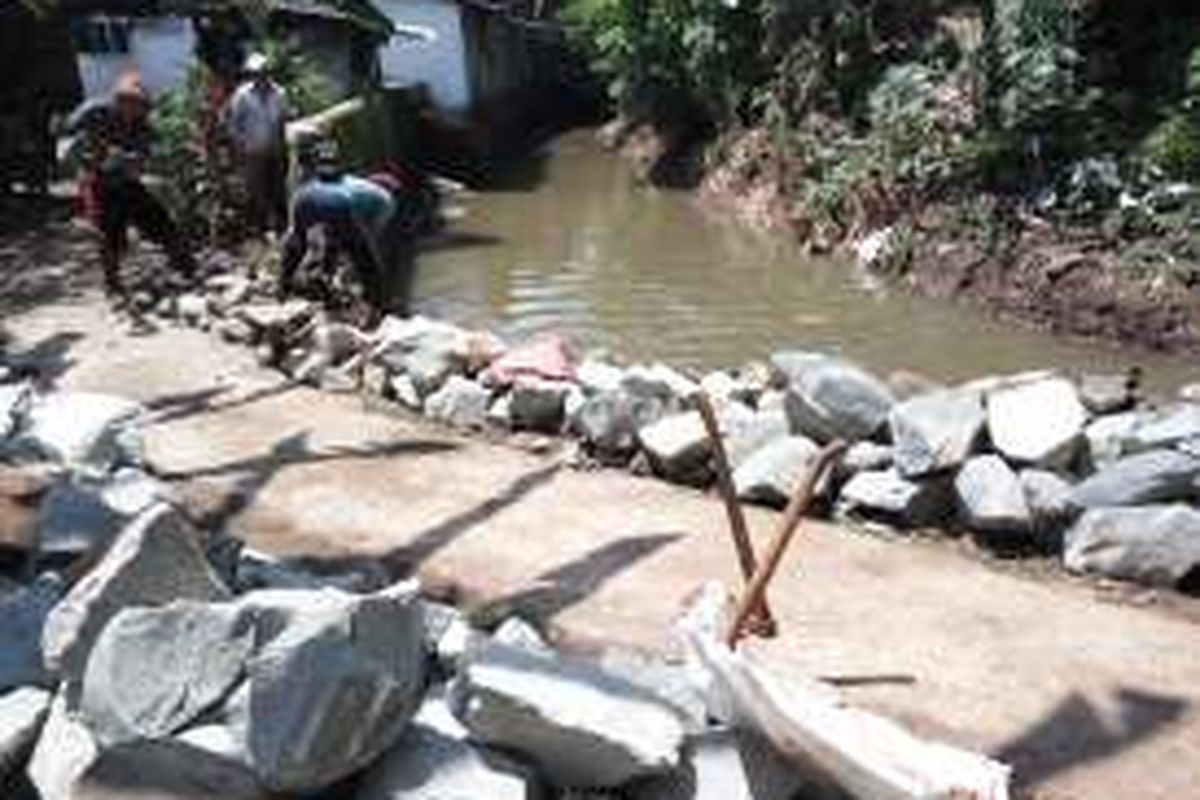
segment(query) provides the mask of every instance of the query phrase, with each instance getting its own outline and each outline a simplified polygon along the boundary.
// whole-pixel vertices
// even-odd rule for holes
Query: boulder
[[[0,786],[5,786],[13,774],[24,767],[37,741],[49,712],[52,694],[40,688],[24,687],[0,695]]]
[[[1087,413],[1079,398],[1075,385],[1067,379],[1052,376],[1018,383],[993,390],[987,394],[987,424],[992,443],[999,452],[1013,462],[1050,468],[1070,466],[1076,455],[1083,436]]]
[[[689,485],[703,485],[710,477],[711,442],[699,412],[691,411],[666,417],[639,430],[638,438],[656,474],[669,481]]]
[[[425,398],[438,389],[451,374],[461,372],[466,366],[466,333],[455,326],[419,317],[404,320],[394,317],[387,317],[376,332],[377,345],[371,356],[385,365],[392,373],[407,373],[419,395]]]
[[[895,458],[895,452],[893,447],[868,441],[861,441],[850,446],[837,464],[837,473],[842,476],[848,477],[863,471],[877,471],[886,470],[894,466]]]
[[[1200,499],[1200,459],[1175,450],[1152,450],[1120,459],[1106,466],[1073,488],[1067,499],[1069,506],[1078,509],[1143,505],[1181,501],[1194,501]]]
[[[1127,443],[1143,418],[1143,414],[1139,412],[1125,412],[1118,414],[1100,417],[1089,424],[1085,429],[1089,467],[1096,469],[1100,469],[1116,461],[1126,454]]]
[[[947,481],[940,477],[912,480],[906,479],[893,469],[861,472],[852,477],[841,489],[839,503],[843,511],[873,518],[879,518],[904,526],[921,526],[933,524],[947,517],[952,509],[953,498]]]
[[[1032,520],[1022,487],[1017,475],[998,455],[988,454],[970,458],[954,478],[954,485],[961,515],[966,525],[973,530],[984,532],[1016,532],[1027,531],[1031,526]]]
[[[979,393],[966,390],[944,390],[915,397],[896,405],[888,415],[896,467],[902,476],[914,478],[954,469],[962,465],[974,451],[981,437],[985,422],[983,399]]]
[[[493,362],[485,374],[485,381],[494,386],[505,387],[510,386],[522,379],[529,379],[534,381],[571,382],[575,379],[578,359],[574,351],[565,338],[557,334],[548,334],[540,337],[522,346],[513,348]]]
[[[671,770],[677,765],[684,734],[680,720],[669,707],[633,684],[586,664],[492,644],[479,649],[467,661],[454,688],[454,712],[476,740],[525,756],[535,763],[543,776],[556,787],[616,787],[634,779]]]
[[[1126,411],[1134,407],[1137,398],[1127,374],[1085,374],[1079,378],[1078,382],[1080,399],[1086,409],[1094,415],[1106,415]]]
[[[621,368],[612,365],[595,359],[586,359],[576,370],[575,380],[589,395],[614,392],[620,388],[625,374]]]
[[[128,608],[117,614],[99,634],[87,662],[79,704],[80,714],[102,747],[138,740],[167,738],[225,699],[240,679],[254,645],[253,620],[232,603],[217,604],[177,601],[158,608]]]
[[[772,441],[744,460],[734,471],[733,481],[738,498],[750,502],[757,502],[776,507],[785,506],[799,484],[812,469],[820,452],[819,446],[804,436],[787,436]]]
[[[1181,443],[1200,438],[1200,404],[1182,403],[1142,414],[1137,423],[1123,440],[1123,454],[1133,454],[1148,450],[1173,447]]]
[[[736,469],[763,447],[776,440],[790,436],[790,425],[782,403],[769,406],[753,411],[736,402],[731,402],[718,412],[723,431],[725,448],[731,467]]]
[[[677,370],[662,364],[649,365],[636,365],[626,370],[621,383],[621,390],[639,400],[657,400],[661,405],[663,413],[682,410],[691,400],[699,389],[699,385]]]
[[[65,694],[61,690],[53,700],[27,770],[30,782],[36,790],[39,800],[74,800],[72,792],[75,784],[97,757],[98,747],[87,727],[69,710]]]
[[[772,355],[772,366],[787,379],[786,407],[792,430],[822,443],[838,438],[854,441],[871,438],[883,425],[896,400],[886,385],[859,367],[836,357],[815,353],[791,352]]]
[[[1070,519],[1071,509],[1068,500],[1072,488],[1069,482],[1056,473],[1037,469],[1027,469],[1020,472],[1018,476],[1035,528],[1041,530],[1054,529]]]
[[[36,526],[39,553],[49,556],[77,556],[101,551],[120,531],[129,519],[106,504],[99,489],[78,479],[65,479],[56,484],[46,495],[39,506]]]
[[[265,302],[245,305],[238,309],[238,317],[251,326],[259,338],[273,339],[285,336],[296,331],[311,319],[316,310],[312,303],[298,299],[281,303]]]
[[[513,429],[555,434],[561,432],[565,419],[565,400],[573,384],[558,381],[524,378],[519,378],[513,385],[510,397],[510,421]]]
[[[26,686],[50,686],[52,682],[45,669],[42,645],[42,632],[47,619],[62,593],[62,582],[52,574],[45,574],[32,583],[0,598],[0,691]]]
[[[789,764],[761,737],[751,731],[716,728],[689,738],[689,755],[686,767],[666,777],[653,779],[630,789],[631,800],[799,800],[807,783],[796,769]]]
[[[244,728],[245,758],[265,787],[282,792],[305,792],[325,787],[367,766],[390,747],[417,709],[424,689],[425,671],[422,612],[415,585],[401,584],[364,597],[326,589],[319,592],[275,590],[251,593],[240,600],[240,606],[254,618],[256,649],[244,668],[247,691],[243,720],[231,723],[234,729]]]
[[[405,373],[392,376],[388,382],[388,386],[394,399],[402,405],[411,410],[421,412],[424,407],[424,402],[412,377]]]
[[[0,384],[0,442],[2,442],[16,431],[25,414],[32,397],[32,391],[28,384]]]
[[[1087,510],[1065,533],[1064,564],[1073,572],[1090,573],[1162,586],[1173,586],[1200,565],[1200,511],[1182,504],[1124,508],[1100,508]]]
[[[74,467],[105,472],[120,464],[137,463],[140,459],[140,438],[135,426],[142,412],[141,406],[132,401],[109,395],[86,392],[56,392],[36,399],[30,409],[26,423],[19,436],[23,443],[44,457]]]
[[[481,429],[486,426],[488,409],[491,401],[491,392],[477,382],[458,375],[451,375],[440,388],[426,399],[424,409],[427,416],[440,422],[462,429]]]
[[[123,609],[132,606],[159,606],[178,599],[210,601],[224,599],[229,593],[210,568],[196,533],[190,529],[180,515],[169,507],[161,504],[144,513],[132,522],[119,534],[101,560],[49,613],[42,636],[42,646],[48,669],[70,680],[82,678],[84,666],[93,643],[110,620]]]
[[[425,701],[409,729],[404,732],[393,748],[382,756],[364,775],[355,798],[361,800],[528,800],[535,792],[536,779],[530,769],[507,757],[469,743],[467,730],[453,717],[444,699],[435,695]]]
[[[87,766],[74,783],[69,793],[70,800],[268,800],[268,794],[258,786],[253,774],[245,766],[177,740],[164,739],[153,741],[139,741],[103,749]]]

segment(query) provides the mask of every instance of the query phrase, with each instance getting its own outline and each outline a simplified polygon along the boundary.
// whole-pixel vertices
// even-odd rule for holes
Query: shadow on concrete
[[[397,576],[412,574],[424,561],[475,527],[483,523],[503,510],[517,503],[534,490],[551,482],[562,468],[562,464],[556,463],[530,471],[515,479],[509,486],[471,509],[455,515],[417,535],[412,541],[381,556],[381,561],[390,574]]]
[[[203,414],[215,414],[241,407],[282,395],[299,388],[302,384],[289,380],[281,381],[220,403],[212,402],[229,392],[232,387],[213,387],[161,396],[144,403],[152,415],[150,425],[160,425]]]
[[[1083,695],[1071,693],[1044,718],[999,749],[995,756],[1014,768],[1013,788],[1019,797],[1027,797],[1054,776],[1092,762],[1110,758],[1161,733],[1182,717],[1190,705],[1185,699],[1123,688],[1117,695],[1119,710],[1115,723],[1108,721]]]
[[[539,575],[531,588],[486,603],[486,607],[475,614],[484,626],[513,614],[544,623],[593,594],[614,577],[638,562],[653,555],[665,547],[683,537],[683,533],[664,533],[633,536],[607,543],[568,563]]]
[[[60,331],[30,345],[18,348],[5,354],[5,363],[20,377],[30,379],[43,388],[50,388],[75,365],[75,361],[69,356],[71,350],[77,342],[84,338],[83,334],[77,331]]]
[[[222,492],[222,500],[215,508],[205,509],[196,522],[206,528],[219,529],[246,510],[267,485],[281,472],[288,467],[342,460],[361,460],[389,458],[408,455],[422,455],[456,449],[460,446],[446,441],[408,439],[349,446],[337,446],[313,449],[309,441],[311,433],[306,431],[282,439],[261,455],[194,470],[160,473],[159,477],[171,481],[186,481],[194,479],[235,476],[233,484]]]

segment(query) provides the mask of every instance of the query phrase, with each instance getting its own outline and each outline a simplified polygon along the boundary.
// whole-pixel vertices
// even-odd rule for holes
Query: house
[[[214,44],[205,38],[214,28],[213,19],[234,23],[221,26],[221,35],[236,40],[218,43],[240,55],[248,50],[256,33],[288,38],[297,44],[345,95],[379,78],[378,49],[393,33],[390,21],[367,0],[262,0],[263,15],[250,19],[220,0],[63,0],[62,10],[70,19],[85,96],[95,96],[108,90],[117,75],[131,69],[139,70],[148,89],[156,94],[184,85],[199,51],[209,54]]]

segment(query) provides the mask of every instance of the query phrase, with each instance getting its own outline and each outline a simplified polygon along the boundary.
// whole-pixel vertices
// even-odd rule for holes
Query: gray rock
[[[998,455],[989,454],[970,458],[955,477],[954,484],[961,514],[967,526],[974,530],[986,532],[1014,532],[1027,531],[1031,526],[1032,520],[1022,487],[1017,475]]]
[[[67,555],[76,556],[100,551],[117,535],[128,520],[105,503],[99,490],[77,479],[66,479],[55,484],[44,497],[39,507],[36,525],[39,552],[43,555]]]
[[[259,303],[242,306],[238,311],[238,317],[253,327],[259,337],[274,338],[296,331],[312,318],[316,310],[312,304],[304,300],[292,300],[284,303]]]
[[[790,425],[782,402],[752,411],[738,403],[732,403],[718,413],[723,429],[725,449],[731,466],[736,469],[756,452],[774,440],[787,437],[790,433]]]
[[[686,378],[666,368],[634,367],[624,374],[619,388],[615,391],[599,392],[589,397],[571,421],[573,432],[580,436],[598,456],[613,459],[627,459],[636,448],[638,431],[659,421],[668,415],[680,412],[684,406],[688,383]]]
[[[816,353],[776,353],[772,358],[772,366],[787,378],[787,398],[786,407],[793,431],[803,434],[821,443],[837,438],[853,441],[871,438],[883,425],[896,400],[886,385],[857,366],[838,358]]]
[[[868,517],[879,518],[905,526],[922,526],[932,524],[945,518],[951,509],[953,498],[948,481],[939,477],[916,480],[906,479],[894,469],[861,472],[854,476],[842,487],[839,502],[843,511]]]
[[[492,634],[493,641],[506,646],[541,653],[553,653],[552,649],[538,629],[528,622],[518,617],[509,617]]]
[[[1065,534],[1064,563],[1072,572],[1091,573],[1154,585],[1173,586],[1200,565],[1200,511],[1181,504],[1124,508],[1105,508],[1087,510]]]
[[[675,369],[662,364],[655,364],[650,366],[638,365],[626,370],[621,382],[621,390],[634,397],[642,399],[655,398],[662,403],[664,414],[683,409],[699,389],[699,385]]]
[[[659,658],[624,649],[608,648],[600,656],[599,666],[605,671],[642,688],[670,707],[682,721],[688,734],[701,732],[709,728],[709,706],[707,697],[687,664],[668,662]]]
[[[424,407],[424,401],[411,376],[405,373],[392,376],[388,381],[388,385],[394,398],[402,405],[411,410],[421,412]]]
[[[1185,403],[1142,414],[1133,430],[1129,432],[1123,441],[1123,454],[1133,454],[1149,450],[1172,447],[1184,442],[1200,438],[1200,405]]]
[[[495,399],[495,400],[489,407],[487,413],[487,420],[489,424],[497,428],[505,430],[511,429],[513,424],[512,411],[512,399],[511,394],[505,394]]]
[[[427,416],[440,422],[462,429],[481,429],[486,426],[488,409],[491,401],[491,392],[477,382],[458,375],[451,375],[441,387],[427,398],[425,404],[425,412]]]
[[[175,303],[175,312],[182,323],[194,327],[205,327],[209,322],[209,306],[207,298],[203,294],[187,293],[177,297]]]
[[[75,784],[97,757],[99,751],[95,741],[85,725],[69,711],[65,694],[61,690],[53,700],[42,730],[28,767],[27,774],[38,795],[39,800],[73,800],[73,788]]]
[[[807,783],[797,770],[776,753],[769,743],[752,732],[718,728],[700,734],[689,739],[690,753],[687,768],[664,778],[654,779],[631,789],[631,800],[800,800]]]
[[[733,481],[739,499],[779,507],[785,506],[798,485],[812,469],[820,452],[820,448],[808,438],[801,436],[788,436],[770,442],[745,460],[734,470]]]
[[[31,406],[25,426],[19,435],[24,444],[47,458],[74,467],[106,472],[120,464],[137,463],[140,459],[140,440],[135,426],[143,410],[137,403],[109,395],[86,392],[57,392],[38,398]]]
[[[1131,506],[1178,501],[1192,501],[1200,499],[1200,460],[1184,453],[1171,450],[1154,450],[1126,457],[1113,462],[1074,487],[1068,498],[1069,505],[1078,509],[1104,507]]]
[[[985,419],[982,396],[976,392],[965,390],[945,390],[915,397],[897,405],[889,416],[891,435],[895,450],[895,464],[901,475],[914,478],[957,468],[969,458],[982,435]]]
[[[1129,376],[1124,374],[1084,374],[1078,381],[1080,398],[1086,409],[1093,414],[1098,415],[1112,414],[1132,409],[1137,399],[1131,388]]]
[[[0,696],[0,786],[6,785],[11,775],[23,768],[33,750],[49,712],[52,696],[49,692],[39,688],[25,687],[8,692]]]
[[[868,441],[862,441],[851,445],[838,463],[838,473],[844,476],[851,476],[860,472],[886,470],[894,466],[895,460],[895,451],[893,447]]]
[[[267,793],[258,786],[252,773],[243,765],[217,756],[178,740],[165,739],[154,741],[139,741],[103,749],[87,766],[79,776],[69,794],[71,800],[269,800]]]
[[[48,616],[63,592],[62,582],[55,576],[49,573],[39,577],[35,582],[12,593],[0,597],[0,671],[0,691],[25,686],[50,686],[52,682],[45,669],[42,645],[42,632]]]
[[[511,425],[513,429],[556,434],[562,430],[565,419],[565,399],[571,387],[570,383],[530,379],[520,379],[514,385],[511,392],[510,407]]]
[[[625,375],[624,370],[604,362],[588,358],[577,368],[576,381],[589,395],[615,392],[620,388]]]
[[[531,770],[511,759],[469,743],[467,730],[456,720],[441,697],[433,696],[425,701],[410,727],[391,750],[384,754],[363,777],[355,800],[526,800],[535,795],[536,780]]]
[[[1073,383],[1059,376],[1014,383],[989,392],[987,396],[987,416],[988,430],[993,444],[1000,453],[1013,462],[1052,468],[1064,468],[1069,466],[1077,454],[1087,420],[1087,413],[1079,399],[1077,390]]]
[[[452,325],[420,317],[404,320],[389,316],[376,333],[378,343],[373,356],[395,373],[408,373],[421,397],[425,397],[437,390],[450,375],[461,372],[466,366],[465,344],[467,340],[466,333]]]
[[[672,710],[633,684],[587,665],[492,644],[475,652],[467,662],[455,687],[454,711],[476,740],[524,755],[534,762],[547,780],[557,787],[615,787],[634,779],[671,770],[677,765],[684,734],[681,722]]]
[[[417,709],[424,688],[425,668],[421,606],[414,586],[404,584],[365,597],[325,589],[321,592],[269,591],[248,594],[239,602],[255,619],[257,649],[245,667],[248,696],[243,723],[232,723],[235,730],[244,724],[246,757],[262,784],[272,790],[302,792],[322,788],[367,766],[392,745]]]
[[[637,431],[639,442],[646,453],[656,474],[670,481],[690,485],[702,485],[708,480],[711,443],[699,412],[691,411],[666,417]]]
[[[1143,414],[1136,412],[1126,412],[1113,415],[1100,417],[1088,425],[1085,430],[1089,462],[1092,468],[1100,469],[1116,461],[1126,454],[1127,443],[1142,420]]]
[[[190,530],[179,514],[166,506],[157,506],[138,517],[119,534],[101,560],[49,613],[42,636],[42,646],[48,669],[70,680],[79,680],[92,645],[106,624],[122,609],[132,606],[159,606],[177,599],[220,600],[228,596],[228,591],[209,567],[196,533]]]
[[[1035,469],[1025,469],[1018,475],[1026,502],[1036,528],[1043,530],[1056,528],[1071,517],[1071,509],[1068,500],[1072,487],[1070,483],[1056,473]]]
[[[163,739],[178,731],[225,698],[240,679],[255,642],[252,620],[234,604],[211,604],[183,601],[156,608],[127,608],[116,615],[101,632],[88,658],[79,705],[81,716],[103,747],[141,739]]]

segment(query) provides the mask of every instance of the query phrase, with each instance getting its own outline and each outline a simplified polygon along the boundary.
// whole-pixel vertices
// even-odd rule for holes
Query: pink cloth
[[[512,349],[492,363],[487,373],[488,382],[498,386],[509,386],[521,378],[535,378],[558,381],[571,381],[575,380],[578,357],[565,338],[556,333],[542,336],[523,346]]]

